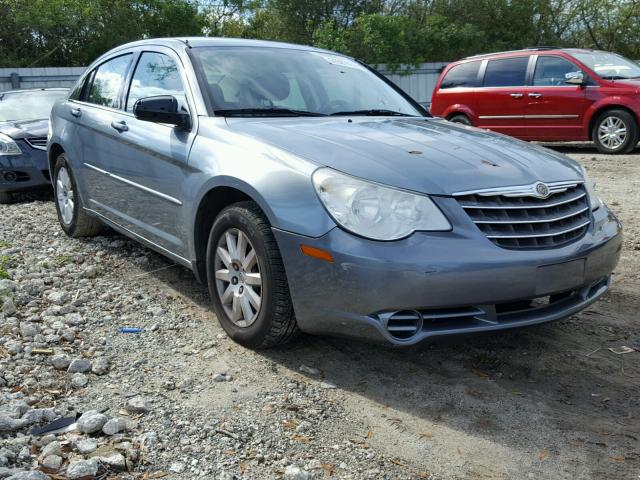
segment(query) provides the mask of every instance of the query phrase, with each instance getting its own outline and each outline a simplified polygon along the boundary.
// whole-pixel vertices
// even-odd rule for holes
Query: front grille
[[[25,142],[30,146],[35,149],[42,150],[46,150],[47,144],[47,138],[48,137],[45,136],[41,137],[29,137],[25,139]]]
[[[545,198],[536,197],[535,185],[524,187],[514,187],[510,189],[490,190],[457,194],[456,198],[464,210],[483,233],[495,244],[501,247],[511,249],[527,249],[550,248],[561,246],[577,240],[585,234],[591,221],[589,201],[584,187],[581,183],[564,182],[549,185],[549,196]]]

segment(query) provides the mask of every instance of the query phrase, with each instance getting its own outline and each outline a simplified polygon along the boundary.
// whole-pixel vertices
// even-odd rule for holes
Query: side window
[[[82,95],[84,88],[88,81],[88,80],[91,76],[91,74],[87,74],[79,81],[77,83],[74,87],[69,96],[70,99],[75,100],[81,100]]]
[[[188,111],[185,92],[177,65],[173,59],[164,54],[153,52],[143,52],[136,67],[131,83],[127,100],[127,111],[132,111],[135,103],[138,99],[146,97],[165,95],[171,95],[177,98],[179,106]]]
[[[120,108],[118,95],[123,84],[126,72],[132,57],[130,53],[110,60],[100,65],[95,72],[93,81],[89,91],[87,100],[88,102],[113,108]]]
[[[458,87],[474,87],[478,86],[478,79],[477,79],[480,62],[476,61],[472,62],[464,63],[455,66],[450,69],[442,81],[439,88],[442,89],[446,89]]]
[[[565,80],[567,79],[566,75],[570,73],[581,72],[580,68],[571,62],[563,58],[555,56],[539,56],[537,60],[533,80],[533,86],[566,86]]]
[[[491,87],[521,86],[525,85],[525,81],[527,66],[529,59],[528,55],[523,57],[518,57],[494,60],[490,60],[487,65],[484,80],[483,86]]]

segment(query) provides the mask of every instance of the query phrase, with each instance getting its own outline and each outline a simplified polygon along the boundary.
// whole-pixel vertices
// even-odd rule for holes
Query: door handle
[[[121,121],[115,122],[117,121],[112,121],[110,126],[119,132],[123,132],[128,130],[129,128],[126,123],[125,121]]]
[[[509,95],[513,98],[522,98],[523,96],[523,94],[521,93],[512,93]]]
[[[540,93],[529,93],[528,96],[532,98],[541,98],[542,96],[542,94]]]
[[[77,118],[81,116],[82,115],[82,111],[78,108],[72,108],[70,111],[71,115]]]

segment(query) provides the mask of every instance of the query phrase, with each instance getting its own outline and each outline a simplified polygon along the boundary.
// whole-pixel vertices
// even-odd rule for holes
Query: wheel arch
[[[622,110],[627,112],[632,115],[636,122],[636,125],[640,128],[639,120],[638,115],[634,110],[622,104],[616,103],[612,103],[599,106],[598,108],[594,109],[589,118],[587,135],[589,140],[593,142],[593,129],[598,118],[604,113],[611,110]]]
[[[53,181],[53,173],[56,161],[60,154],[65,153],[64,149],[59,143],[55,142],[49,146],[48,153],[48,165],[50,176]]]
[[[269,221],[272,226],[274,225],[274,215],[260,196],[250,187],[234,182],[212,186],[202,194],[195,210],[193,225],[193,245],[195,257],[194,272],[199,282],[206,284],[206,252],[210,231],[217,216],[226,207],[242,201],[252,201],[257,204]]]

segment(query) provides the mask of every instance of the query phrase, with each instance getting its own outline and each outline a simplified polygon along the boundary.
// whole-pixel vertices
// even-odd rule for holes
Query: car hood
[[[450,195],[457,192],[497,187],[532,184],[537,181],[550,182],[583,179],[579,167],[573,160],[555,152],[505,136],[432,118],[346,117],[324,118],[295,117],[291,118],[227,118],[229,128],[314,162],[358,177],[408,190],[438,195]]]
[[[0,122],[0,133],[7,135],[14,139],[21,139],[29,137],[46,137],[48,132],[48,119],[39,119],[41,120],[18,121]]]

